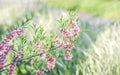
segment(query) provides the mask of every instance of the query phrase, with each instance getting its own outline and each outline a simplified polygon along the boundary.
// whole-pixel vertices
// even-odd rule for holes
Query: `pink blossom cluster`
[[[51,55],[47,55],[46,58],[47,64],[47,68],[46,66],[45,71],[48,71],[54,68],[55,66],[56,59]]]
[[[74,47],[74,44],[70,42],[65,42],[67,43],[61,43],[62,47],[65,51],[68,51]],[[67,60],[71,60],[73,56],[72,55],[71,53],[66,53],[64,57],[66,61]],[[62,40],[57,40],[60,41]],[[57,42],[56,44],[58,45]],[[59,45],[60,45],[60,44],[59,43]]]
[[[63,35],[66,35],[64,36],[68,39],[72,37],[73,37],[73,33],[69,30],[67,29],[62,29],[61,31]]]
[[[73,57],[71,53],[66,53],[64,59],[67,60],[71,60],[72,58]]]
[[[63,43],[61,39],[56,39],[55,44],[58,46],[62,45]]]
[[[8,69],[8,75],[15,75],[13,74],[16,66],[16,64],[18,61],[22,56],[22,55],[19,51],[17,55],[17,56],[14,60],[12,64],[11,63]]]
[[[79,27],[75,21],[71,21],[70,25],[71,27],[71,31],[72,31],[74,36],[77,37],[80,31],[80,28]]]
[[[41,55],[42,54],[41,58],[44,54],[46,56],[43,57],[45,57],[47,64],[48,65],[40,70],[36,71],[35,75],[43,75],[46,70],[46,72],[54,68],[55,67],[55,63],[56,59],[51,55],[50,54],[48,55],[45,54],[46,52],[46,48],[42,42],[41,41],[37,41],[39,42],[36,42],[37,49],[38,47],[40,50]]]
[[[4,65],[6,58],[6,57],[11,50],[13,50],[13,46],[8,47],[8,46],[10,42],[11,41],[16,37],[22,35],[23,33],[23,29],[19,29],[11,31],[9,36],[4,38],[0,44],[0,67],[1,69]]]
[[[74,44],[70,42],[70,38],[77,37],[79,35],[80,29],[78,25],[75,21],[71,21],[70,24],[70,30],[66,29],[62,29],[61,32],[63,35],[64,36],[66,37],[66,42],[65,43],[60,39],[56,39],[55,43],[58,47],[59,46],[61,45],[64,50],[67,51],[71,50],[74,46]],[[70,53],[66,53],[64,58],[66,59],[64,60],[68,60],[72,59],[72,54]]]
[[[73,44],[68,40],[73,37],[77,37],[80,31],[80,29],[76,22],[75,21],[71,21],[70,25],[71,29],[70,30],[66,29],[62,29],[62,34],[66,37],[66,41],[68,42],[62,44],[62,48],[65,50],[69,50],[73,48],[74,46],[74,44]]]
[[[66,43],[62,43],[64,42],[60,39],[56,39],[55,44],[58,46],[62,46],[63,49],[67,51],[68,50],[72,49],[74,46],[74,44],[68,41]]]
[[[43,75],[45,71],[47,72],[55,67],[55,64],[56,60],[52,55],[48,55],[46,56],[47,66],[46,67],[41,69],[42,70],[38,70],[35,74],[36,75]]]
[[[63,44],[62,47],[64,50],[69,50],[73,48],[74,46],[74,44],[70,42],[67,42]]]
[[[64,36],[68,39],[73,37],[77,37],[79,35],[80,29],[78,25],[75,21],[71,21],[70,24],[70,30],[66,29],[62,29],[61,31],[63,35],[66,35]]]

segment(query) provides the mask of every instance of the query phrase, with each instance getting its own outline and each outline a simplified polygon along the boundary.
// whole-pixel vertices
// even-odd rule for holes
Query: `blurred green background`
[[[92,24],[86,21],[86,22],[81,21],[79,17],[78,19],[79,19],[78,23],[81,29],[80,35],[76,42],[75,43],[75,47],[72,51],[73,55],[73,59],[70,61],[66,61],[62,58],[57,59],[56,65],[55,69],[52,70],[47,73],[44,74],[47,75],[120,75],[120,59],[119,61],[120,55],[120,26],[119,22],[120,18],[119,12],[120,14],[120,1],[118,0],[43,0],[25,0],[27,1],[21,0],[16,1],[14,0],[13,1],[7,0],[1,0],[0,3],[0,40],[2,40],[2,36],[6,33],[7,30],[16,25],[21,24],[22,21],[27,17],[32,17],[32,19],[26,25],[32,24],[35,23],[39,25],[43,25],[44,29],[48,32],[48,36],[52,34],[53,32],[56,36],[57,34],[57,28],[59,27],[57,21],[58,20],[60,16],[67,17],[70,10],[74,13],[74,12],[78,14],[80,13],[91,14],[98,17],[98,18],[101,17],[105,19],[114,20],[115,22],[111,24],[106,24],[102,25],[100,24],[96,24],[96,20],[95,22],[94,19]],[[18,74],[16,71],[15,75],[32,75],[30,67],[31,66],[27,63],[23,63],[25,64],[19,65],[19,69]],[[1,75],[5,75],[7,74],[1,73]],[[99,21],[102,22],[101,18]],[[55,31],[52,30],[54,29]]]
[[[60,8],[66,10],[78,11],[86,13],[90,13],[95,15],[100,16],[107,18],[113,19],[116,20],[120,20],[120,15],[119,17],[120,9],[120,1],[118,0],[45,0],[44,3],[45,4],[51,7]]]

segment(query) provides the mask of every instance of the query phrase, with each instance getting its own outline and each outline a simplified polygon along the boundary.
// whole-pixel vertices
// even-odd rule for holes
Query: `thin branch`
[[[40,54],[33,55],[29,57],[20,59],[19,61],[20,61],[23,60],[21,61],[32,58],[33,57],[40,56],[44,53],[38,53]]]

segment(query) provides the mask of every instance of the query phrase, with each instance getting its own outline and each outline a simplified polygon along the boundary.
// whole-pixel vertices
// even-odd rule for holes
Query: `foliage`
[[[28,70],[32,73],[30,74],[41,75],[45,72],[47,72],[55,67],[55,63],[57,58],[60,57],[64,56],[65,61],[66,60],[70,60],[72,59],[72,55],[71,50],[74,46],[74,45],[72,42],[78,37],[80,29],[79,28],[79,27],[75,21],[72,21],[74,20],[70,18],[70,19],[64,21],[62,18],[59,21],[61,26],[60,27],[60,33],[62,33],[62,35],[59,34],[59,36],[53,35],[45,35],[46,33],[44,29],[41,25],[37,25],[37,24],[33,22],[34,23],[30,25],[25,23],[29,23],[34,19],[33,16],[35,17],[35,15],[32,15],[32,18],[27,16],[26,15],[25,19],[15,25],[13,29],[12,25],[9,31],[8,29],[8,33],[2,38],[0,45],[0,64],[1,74],[7,73],[8,75],[12,75],[17,73],[15,73],[16,71],[19,75],[21,73],[20,70],[21,64],[22,66],[25,62],[29,67],[31,66],[32,68]],[[25,72],[24,72],[22,73],[29,74]],[[61,49],[57,49],[60,48],[61,46]],[[26,67],[26,65],[23,66]],[[56,39],[59,38],[61,39]],[[4,71],[6,72],[1,72]],[[8,70],[8,73],[7,72]]]

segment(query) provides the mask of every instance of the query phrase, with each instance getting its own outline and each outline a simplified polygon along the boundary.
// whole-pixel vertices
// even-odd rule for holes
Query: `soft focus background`
[[[80,35],[78,39],[75,43],[75,48],[72,50],[74,58],[70,61],[66,61],[62,58],[59,58],[54,69],[44,75],[120,75],[120,59],[119,61],[120,55],[120,22],[119,24],[120,18],[120,14],[119,16],[120,10],[120,1],[118,0],[0,0],[0,41],[3,36],[7,31],[7,30],[16,25],[21,23],[21,21],[25,19],[27,17],[32,18],[28,24],[32,24],[35,23],[39,25],[43,25],[44,28],[47,33],[48,31],[48,37],[52,33],[56,34],[57,36],[57,28],[59,27],[57,21],[62,15],[64,18],[68,16],[69,12],[76,13],[79,21],[78,22],[80,23],[78,23],[81,29]],[[31,75],[30,70],[26,68],[26,64],[24,64],[20,66],[20,68],[19,73],[16,73],[16,75]]]

